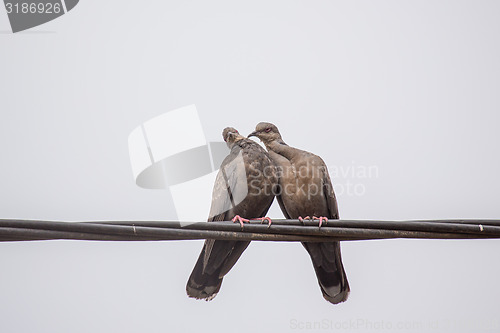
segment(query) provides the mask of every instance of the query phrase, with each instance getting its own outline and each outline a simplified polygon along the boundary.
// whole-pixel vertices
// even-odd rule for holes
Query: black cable
[[[72,222],[29,220],[15,220],[1,219],[0,224],[0,241],[18,241],[64,239],[109,241],[137,241],[207,239],[279,241],[319,241],[386,239],[397,238],[442,239],[467,239],[500,238],[500,220],[464,220],[400,221],[355,220],[330,220],[319,229],[317,221],[279,220],[274,220],[271,226],[254,221],[244,225],[243,230],[240,225],[230,222],[200,222],[190,223],[174,221],[110,221]]]

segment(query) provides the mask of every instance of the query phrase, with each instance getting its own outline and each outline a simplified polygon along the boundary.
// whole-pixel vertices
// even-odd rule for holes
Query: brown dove
[[[311,217],[319,220],[319,224],[330,219],[338,219],[339,215],[336,199],[326,165],[320,157],[309,152],[289,146],[284,142],[277,127],[271,123],[261,122],[256,126],[256,130],[249,135],[258,137],[265,145],[271,158],[275,163],[278,169],[280,187],[277,196],[278,202],[285,217],[289,219],[302,219],[302,217]],[[341,259],[340,243],[336,241],[319,243],[307,242],[302,243],[310,255],[323,296],[328,301],[335,304],[345,301],[348,297],[350,290],[346,274]]]
[[[243,222],[253,219],[270,220],[268,217],[264,218],[273,201],[278,183],[276,168],[265,149],[255,142],[240,135],[234,128],[228,127],[223,130],[223,137],[230,149],[230,153],[223,161],[215,181],[212,196],[212,200],[208,222],[215,221],[227,221],[240,222],[243,227]],[[230,270],[250,243],[249,241],[231,241],[207,239],[187,283],[186,290],[189,297],[199,299],[212,300],[220,290],[223,278]]]

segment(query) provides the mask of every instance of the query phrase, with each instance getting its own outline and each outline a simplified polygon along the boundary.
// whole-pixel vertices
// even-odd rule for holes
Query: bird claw
[[[306,220],[313,220],[311,221],[319,220],[319,229],[322,225],[324,220],[325,224],[328,222],[328,218],[323,216],[318,217],[314,216],[312,218],[309,216],[307,216],[303,218],[300,216],[299,215],[298,220],[303,223],[305,219]]]
[[[302,224],[304,221],[305,220],[311,220],[311,217],[309,216],[307,216],[303,218],[300,216],[299,215],[298,219]]]
[[[244,222],[249,222],[249,220],[247,219],[245,219],[238,215],[236,215],[232,220],[233,223],[238,223],[236,222],[240,223],[242,231],[244,228]]]
[[[323,216],[318,217],[314,216],[312,217],[313,221],[315,220],[319,220],[319,226],[318,226],[320,229],[324,220],[325,224],[328,222],[328,218]]]
[[[260,220],[262,224],[264,221],[268,221],[268,229],[271,226],[272,222],[271,218],[267,217],[260,217],[262,218],[257,218],[254,220]]]

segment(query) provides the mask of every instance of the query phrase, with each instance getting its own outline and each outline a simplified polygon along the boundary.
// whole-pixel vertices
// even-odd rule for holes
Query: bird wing
[[[283,201],[282,195],[280,194],[278,194],[276,197],[277,200],[281,210],[284,215],[286,219],[291,219],[291,216],[289,215],[285,205]],[[278,191],[277,193],[281,193],[282,191],[280,184],[279,186],[280,186]]]
[[[241,150],[241,147],[236,145],[222,163],[214,184],[211,207],[208,222],[217,221],[226,221],[234,217],[232,210],[239,202],[243,193],[247,190],[246,172]],[[212,239],[208,239],[205,243],[205,250],[203,264],[203,270],[210,274],[214,272],[222,266],[221,276],[228,272],[223,273],[227,268],[227,272],[232,267],[248,244],[243,247],[235,241],[216,241]]]
[[[208,222],[215,221],[224,221],[234,216],[228,216],[229,211],[245,198],[248,190],[246,171],[241,147],[235,146],[227,157],[223,161],[216,177],[212,194],[212,199]]]
[[[278,202],[280,208],[286,219],[290,219],[292,218],[288,212],[285,204],[283,200],[283,190],[284,188],[282,184],[282,179],[284,172],[289,169],[290,161],[284,157],[269,149],[268,153],[271,159],[275,164],[277,169],[277,173],[281,175],[277,179],[278,182],[275,193],[276,193],[276,198]]]
[[[323,186],[323,192],[325,199],[327,203],[328,211],[328,218],[335,219],[339,219],[339,215],[338,206],[333,186],[327,169],[326,164],[323,164],[323,180],[322,178]]]

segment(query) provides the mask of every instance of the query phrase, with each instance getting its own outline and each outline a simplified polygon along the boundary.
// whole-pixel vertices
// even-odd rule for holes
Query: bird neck
[[[235,138],[234,141],[228,141],[227,144],[228,148],[231,149],[236,146],[241,146],[242,143],[246,141],[241,141],[246,139],[244,137],[240,135]]]
[[[267,149],[272,151],[290,160],[295,154],[297,150],[298,149],[288,146],[282,139],[278,139],[266,144],[265,144]]]

